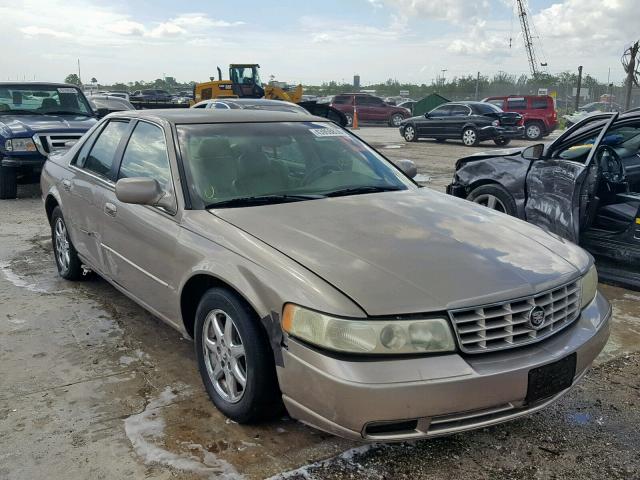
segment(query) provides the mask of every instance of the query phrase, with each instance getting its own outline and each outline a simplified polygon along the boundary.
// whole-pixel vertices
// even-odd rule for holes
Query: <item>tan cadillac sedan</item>
[[[352,134],[325,119],[304,114],[237,110],[148,111],[113,113],[101,121],[64,155],[49,157],[41,177],[44,204],[51,227],[56,265],[62,278],[76,280],[92,270],[161,319],[194,338],[199,371],[212,401],[225,415],[239,422],[253,422],[279,413],[282,403],[293,418],[336,435],[367,441],[398,440],[437,436],[498,423],[538,410],[566,393],[582,376],[608,340],[610,306],[597,289],[597,274],[591,257],[580,248],[512,217],[416,185],[410,178],[416,169],[408,162],[395,166]]]

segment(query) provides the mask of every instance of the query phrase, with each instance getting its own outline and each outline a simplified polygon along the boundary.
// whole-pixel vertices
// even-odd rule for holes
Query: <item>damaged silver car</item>
[[[397,167],[348,131],[324,118],[291,113],[241,110],[181,111],[146,110],[108,115],[64,156],[50,156],[41,175],[44,205],[51,227],[56,266],[61,277],[76,281],[89,268],[158,317],[194,339],[198,366],[207,392],[218,409],[237,422],[253,422],[279,414],[283,404],[293,418],[336,435],[364,441],[399,440],[437,436],[503,422],[535,411],[558,399],[582,377],[606,342],[609,334],[610,305],[597,290],[597,275],[591,256],[577,246],[548,235],[537,227],[468,202],[420,187],[411,180],[416,168],[406,161]]]

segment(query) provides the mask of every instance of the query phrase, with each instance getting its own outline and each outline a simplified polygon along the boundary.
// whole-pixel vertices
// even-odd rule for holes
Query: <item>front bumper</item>
[[[610,305],[599,292],[594,300],[571,326],[554,336],[534,345],[490,354],[462,355],[456,353],[418,358],[368,361],[358,361],[333,358],[291,339],[284,351],[284,368],[277,369],[284,402],[291,416],[307,424],[342,437],[363,441],[398,441],[439,436],[500,423],[539,410],[564,394],[570,387],[549,398],[530,404],[526,403],[529,370],[555,362],[576,352],[576,368],[571,387],[581,378],[605,345],[609,336]]]
[[[454,182],[446,186],[446,194],[461,198],[466,198],[467,192],[467,188],[463,185],[459,184],[454,181]]]
[[[512,126],[508,127],[492,126],[488,126],[479,129],[478,132],[480,139],[484,140],[489,139],[504,138],[508,138],[510,139],[523,137],[525,130],[524,126]]]
[[[6,156],[0,158],[0,165],[4,167],[27,168],[37,169],[41,169],[46,161],[46,157],[40,156],[35,157],[31,156]]]

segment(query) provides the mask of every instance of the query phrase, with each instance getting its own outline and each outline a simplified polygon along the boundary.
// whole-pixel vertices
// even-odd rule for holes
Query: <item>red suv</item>
[[[398,127],[404,119],[410,117],[410,111],[405,108],[387,104],[380,98],[369,94],[357,93],[337,94],[329,105],[344,113],[347,117],[349,126],[351,126],[353,121],[353,113],[357,108],[358,121],[371,122],[382,122],[387,123],[391,126]]]
[[[506,112],[517,112],[523,116],[525,129],[525,138],[532,140],[538,140],[548,135],[557,128],[557,114],[553,98],[547,95],[537,96],[519,96],[512,95],[501,97],[489,97],[483,100],[499,107]]]

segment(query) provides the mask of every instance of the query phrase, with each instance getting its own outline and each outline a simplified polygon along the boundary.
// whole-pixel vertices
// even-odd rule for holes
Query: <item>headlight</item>
[[[6,140],[5,145],[5,151],[24,152],[32,152],[36,151],[36,147],[32,139],[28,138],[16,138],[12,139]]]
[[[321,347],[335,351],[366,354],[409,354],[453,351],[456,346],[447,320],[440,318],[417,320],[378,320],[380,321],[342,319],[306,309],[292,304],[287,304],[284,309],[282,323],[283,330],[292,336]]]
[[[596,295],[597,291],[598,278],[597,271],[594,264],[581,280],[581,309],[589,305]]]

